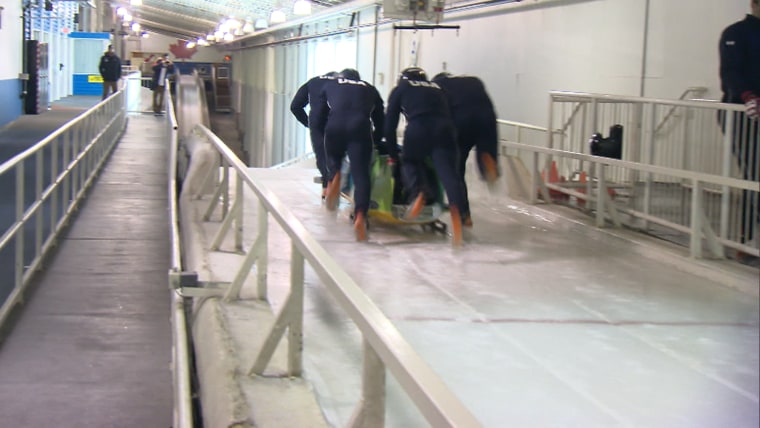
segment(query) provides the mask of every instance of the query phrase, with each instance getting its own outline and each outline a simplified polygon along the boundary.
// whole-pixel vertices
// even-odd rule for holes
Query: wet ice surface
[[[329,213],[320,205],[319,186],[312,183],[315,169],[298,167],[275,170],[251,169],[252,176],[262,179],[361,287],[485,427],[551,427],[757,427],[760,422],[758,411],[758,300],[703,277],[637,254],[628,242],[505,198],[493,197],[471,188],[474,228],[466,234],[464,247],[452,250],[448,236],[423,231],[418,227],[369,226],[369,243],[356,243],[344,203],[339,213]],[[361,391],[360,335],[308,266],[303,340],[305,375],[313,384],[330,424],[346,426]],[[386,427],[414,427],[427,425],[390,375]],[[270,270],[289,257],[290,244],[275,226],[270,237]],[[281,304],[288,290],[270,285],[270,298],[276,307]],[[271,277],[288,274],[269,271]]]

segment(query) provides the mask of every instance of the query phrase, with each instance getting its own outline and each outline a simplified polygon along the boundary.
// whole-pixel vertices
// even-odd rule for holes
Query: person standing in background
[[[326,194],[327,180],[328,175],[324,145],[324,127],[316,125],[316,121],[314,119],[318,113],[315,107],[316,101],[326,83],[334,80],[338,76],[336,72],[332,71],[323,75],[317,76],[310,79],[299,88],[293,98],[289,109],[299,122],[309,129],[312,148],[316,158],[317,168],[321,176],[322,192],[322,199],[324,200]],[[305,110],[306,105],[310,105],[310,110],[308,116]]]
[[[99,70],[100,74],[103,79],[103,88],[102,99],[106,99],[110,95],[118,91],[118,82],[121,76],[121,62],[119,58],[115,53],[112,45],[108,45],[108,49],[100,59]]]
[[[719,46],[721,88],[723,92],[722,102],[740,104],[744,104],[744,112],[733,114],[733,138],[732,151],[737,161],[744,180],[760,181],[760,161],[758,157],[758,146],[760,142],[760,59],[760,0],[750,0],[751,13],[742,20],[728,26],[721,34]],[[758,210],[758,191],[742,190],[740,242],[757,247],[757,231],[760,221]],[[758,259],[747,256],[741,251],[738,257],[740,261],[744,262]],[[725,114],[722,115],[721,124],[725,129]]]
[[[162,58],[158,59],[153,68],[153,78],[152,82],[153,96],[153,110],[155,114],[161,114],[164,103],[164,95],[166,83],[170,75],[174,73],[174,65],[169,59],[167,53]]]

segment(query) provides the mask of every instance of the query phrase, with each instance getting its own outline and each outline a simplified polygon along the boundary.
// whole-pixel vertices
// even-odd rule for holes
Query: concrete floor
[[[172,423],[171,334],[169,312],[168,268],[169,262],[165,125],[163,119],[151,116],[130,116],[126,132],[75,217],[73,224],[60,240],[57,251],[44,265],[44,271],[31,283],[25,305],[19,307],[11,330],[0,347],[0,427],[169,427]]]

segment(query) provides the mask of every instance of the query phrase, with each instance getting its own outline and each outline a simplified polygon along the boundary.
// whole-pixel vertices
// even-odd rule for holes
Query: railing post
[[[23,226],[24,206],[24,162],[19,162],[16,169],[16,223],[21,226],[15,236],[15,278],[14,285],[16,289],[20,289],[23,283],[24,263],[24,230]]]
[[[70,167],[72,134],[73,130],[69,129],[64,135],[62,151],[62,157],[61,162],[63,175],[62,192],[62,210],[61,215],[65,216],[68,211],[68,209],[71,199],[70,193],[71,191],[71,172]]]
[[[725,128],[723,132],[723,145],[722,168],[721,174],[725,177],[731,177],[732,161],[733,161],[732,146],[733,142],[736,137],[734,134],[736,130],[734,123],[736,115],[734,112],[724,110],[725,116]],[[722,186],[720,212],[719,236],[723,238],[730,238],[729,233],[731,194],[731,189],[727,186]]]
[[[35,225],[34,248],[34,260],[41,256],[42,251],[43,229],[43,211],[41,206],[35,211]],[[35,155],[35,201],[38,202],[42,200],[43,180],[43,171],[44,169],[42,151],[38,151]]]
[[[597,185],[596,206],[596,226],[600,228],[605,227],[605,202],[606,198],[603,196],[607,193],[606,178],[606,165],[599,162],[594,162],[594,168],[598,171],[597,178],[598,187]]]
[[[382,361],[367,340],[363,339],[362,347],[363,351],[362,386],[362,395],[347,426],[351,428],[384,428],[385,420],[386,384],[385,367]]]
[[[236,193],[235,200],[241,202],[237,205],[237,209],[235,213],[235,249],[238,251],[243,251],[243,241],[244,219],[244,185],[243,180],[240,174],[236,174],[236,183],[235,187]]]
[[[289,306],[290,314],[289,320],[288,337],[288,372],[290,376],[301,376],[302,372],[303,336],[304,282],[304,276],[305,260],[303,254],[302,255],[293,241],[291,244],[291,267],[290,271],[291,279]]]
[[[51,165],[50,172],[51,182],[50,184],[53,188],[53,183],[57,182],[59,173],[58,146],[62,140],[62,137],[57,137],[51,146]],[[50,210],[50,228],[51,234],[55,233],[57,223],[58,211],[58,205],[59,201],[58,199],[59,191],[57,185],[52,190],[50,197],[50,202],[49,206]]]
[[[702,256],[702,184],[699,180],[696,179],[692,180],[691,217],[690,251],[692,257],[697,258],[703,257]]]
[[[257,282],[257,298],[268,301],[268,286],[267,281],[268,259],[268,212],[263,202],[259,199],[258,205],[257,226],[258,235],[257,239],[261,244],[258,250],[259,254],[256,260]]]

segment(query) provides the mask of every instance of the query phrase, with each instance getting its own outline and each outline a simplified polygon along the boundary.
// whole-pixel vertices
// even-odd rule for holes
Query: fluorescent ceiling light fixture
[[[286,22],[286,17],[285,13],[281,10],[277,9],[278,10],[273,10],[270,16],[270,23],[274,24]]]
[[[254,29],[256,30],[260,30],[268,28],[268,24],[265,18],[258,18],[254,23]]]
[[[206,40],[210,41],[214,41],[216,38],[214,34],[213,33],[209,33],[206,37]]]
[[[141,27],[139,23],[135,22],[131,25],[131,27],[132,31],[137,32],[139,31]]]
[[[311,2],[308,0],[296,0],[293,7],[293,13],[296,15],[311,15]]]
[[[126,13],[127,15],[127,10],[123,7],[118,7],[116,11],[117,15],[121,17],[123,17]]]
[[[224,36],[223,40],[229,42],[234,40],[234,38],[233,34],[229,33],[226,33]]]
[[[147,38],[149,37],[149,33],[144,31],[141,33],[141,37],[143,38]]]
[[[138,6],[142,5],[142,0],[130,0],[130,4],[133,6]]]
[[[242,28],[243,33],[250,33],[254,31],[254,25],[250,22],[252,21],[246,21],[243,27]]]
[[[131,14],[127,13],[123,16],[123,20],[126,22],[131,22],[133,20],[133,16]]]
[[[186,43],[186,47],[191,49],[192,48],[196,46],[196,42],[192,41],[189,41]]]

